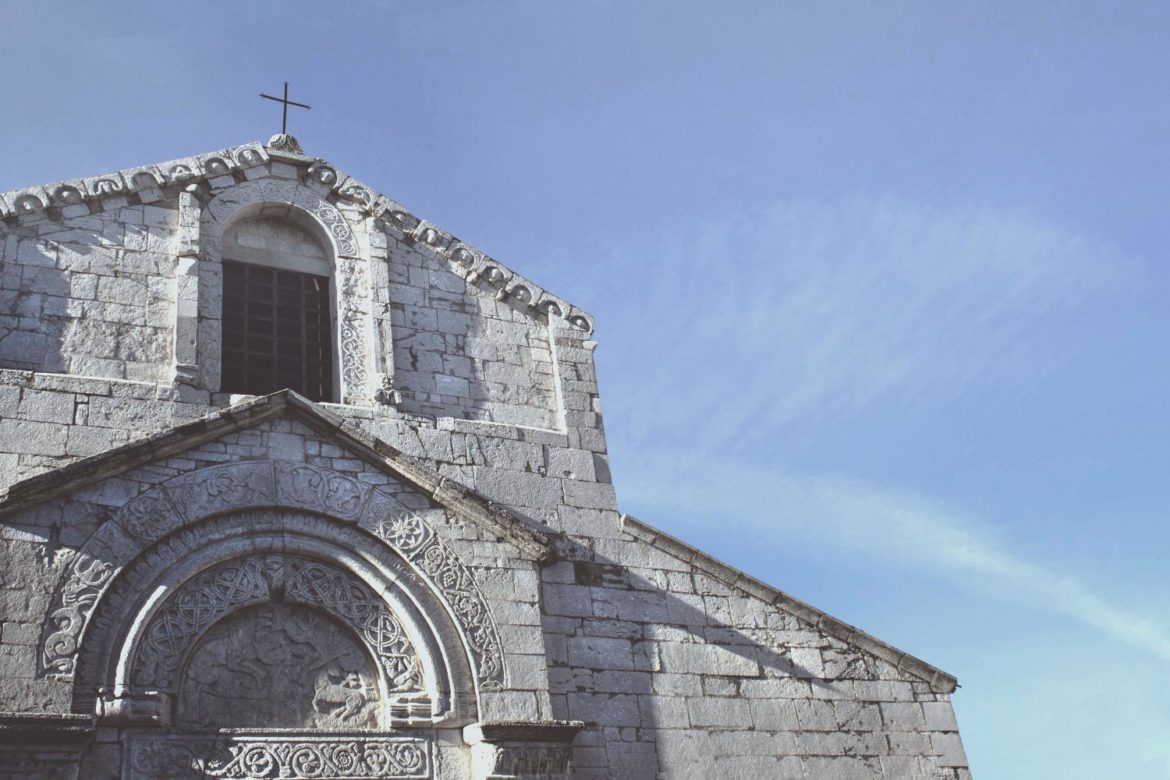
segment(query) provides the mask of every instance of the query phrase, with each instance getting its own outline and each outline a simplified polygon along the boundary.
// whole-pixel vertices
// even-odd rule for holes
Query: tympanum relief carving
[[[298,605],[276,603],[244,608],[214,625],[200,641],[189,662],[180,686],[178,722],[182,726],[205,728],[231,727],[331,729],[347,727],[379,727],[377,676],[371,660],[348,631],[318,611]]]
[[[425,695],[419,658],[398,618],[368,586],[343,570],[317,560],[291,555],[257,555],[221,563],[186,582],[151,619],[140,642],[131,678],[135,688],[179,692],[179,721],[184,725],[202,727],[354,728],[383,726],[380,687],[397,698],[416,699]]]

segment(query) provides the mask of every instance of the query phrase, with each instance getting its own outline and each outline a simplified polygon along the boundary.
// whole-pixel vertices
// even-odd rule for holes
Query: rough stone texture
[[[264,770],[299,778],[311,764],[328,777],[593,777],[970,778],[950,700],[954,678],[619,512],[608,468],[588,315],[321,160],[255,145],[0,196],[0,489],[0,774],[16,777],[259,777]],[[338,404],[314,404],[284,393],[257,401],[219,391],[220,260],[234,255],[249,262],[323,267],[334,277]],[[199,727],[250,727],[216,735]]]

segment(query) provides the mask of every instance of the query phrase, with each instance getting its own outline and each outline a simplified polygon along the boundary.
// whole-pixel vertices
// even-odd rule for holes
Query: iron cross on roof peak
[[[292,101],[288,99],[288,90],[289,82],[284,81],[284,89],[283,98],[275,97],[262,93],[259,94],[263,98],[283,103],[282,126],[281,135],[287,134],[287,111],[289,105],[300,107],[308,110],[312,107],[308,105]]]

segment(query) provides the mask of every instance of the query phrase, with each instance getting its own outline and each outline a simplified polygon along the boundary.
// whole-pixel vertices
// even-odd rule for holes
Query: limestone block
[[[922,707],[918,702],[883,702],[879,705],[886,730],[892,731],[923,731],[927,729]]]
[[[925,718],[926,728],[932,731],[958,731],[958,726],[951,703],[947,701],[940,701],[936,702],[923,702],[922,706]]]
[[[713,728],[750,728],[752,724],[752,712],[748,702],[742,699],[705,697],[686,699],[691,726]]]
[[[68,434],[68,425],[13,419],[1,419],[0,424],[0,447],[11,453],[46,455],[65,455],[65,446]]]
[[[881,777],[880,770],[880,763],[876,761],[866,761],[862,759],[849,757],[812,757],[804,759],[803,763],[806,780],[876,780]]]
[[[637,695],[594,693],[581,692],[575,693],[571,692],[567,695],[570,718],[605,726],[639,726],[641,721]]]
[[[595,669],[620,670],[632,670],[636,668],[633,656],[631,643],[624,639],[593,637],[570,637],[567,644],[569,664]]]
[[[955,733],[936,733],[929,734],[934,753],[938,756],[937,763],[944,767],[966,767],[968,763],[959,735]]]

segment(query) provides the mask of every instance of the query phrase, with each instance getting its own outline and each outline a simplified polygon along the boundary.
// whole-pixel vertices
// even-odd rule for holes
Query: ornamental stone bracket
[[[580,721],[506,721],[502,722],[482,722],[466,726],[463,732],[465,741],[471,746],[472,764],[472,777],[476,780],[512,780],[518,778],[529,780],[567,780],[572,777],[572,742],[585,724]]]

